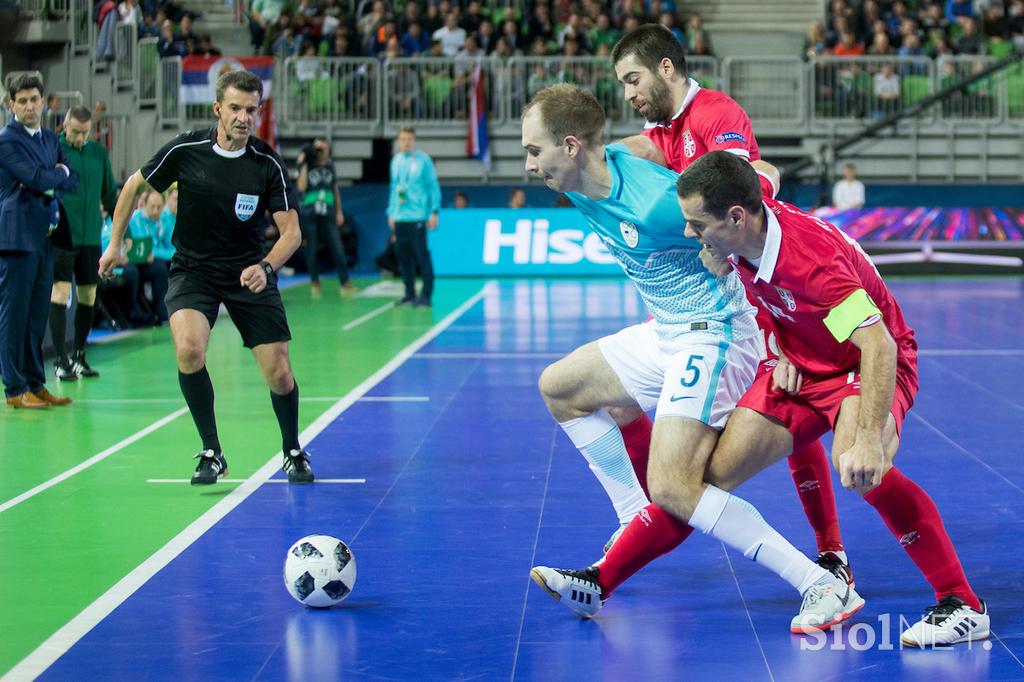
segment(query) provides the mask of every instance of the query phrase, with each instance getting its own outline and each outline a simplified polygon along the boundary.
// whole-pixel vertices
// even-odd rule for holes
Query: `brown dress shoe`
[[[49,392],[45,387],[34,393],[35,397],[49,405],[56,406],[63,406],[71,403],[72,401],[71,397],[57,396]]]
[[[39,409],[49,407],[49,403],[37,397],[34,393],[27,391],[19,395],[7,398],[5,403],[9,406],[18,409]]]

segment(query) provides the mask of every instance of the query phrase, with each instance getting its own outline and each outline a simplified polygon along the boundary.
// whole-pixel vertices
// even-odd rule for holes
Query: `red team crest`
[[[688,159],[693,157],[696,152],[696,145],[688,129],[683,132],[683,148],[684,154]]]

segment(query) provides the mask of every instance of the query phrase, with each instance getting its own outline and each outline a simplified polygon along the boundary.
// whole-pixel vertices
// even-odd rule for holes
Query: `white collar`
[[[753,281],[761,280],[770,283],[776,267],[782,240],[782,233],[780,224],[775,214],[767,205],[763,204],[766,217],[766,239],[764,248],[760,257],[760,265]]]
[[[674,115],[671,121],[667,124],[649,121],[645,123],[645,129],[651,129],[659,126],[670,127],[672,122],[681,116],[691,103],[701,88],[698,82],[692,78],[688,78],[689,89],[679,109]]]
[[[216,154],[224,158],[238,158],[244,155],[248,145],[238,150],[232,151],[226,150],[220,147],[215,140],[213,144],[213,149]]]

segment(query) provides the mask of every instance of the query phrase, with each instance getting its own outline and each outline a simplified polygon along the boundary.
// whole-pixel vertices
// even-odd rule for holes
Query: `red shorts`
[[[824,378],[809,379],[805,378],[798,395],[794,396],[784,392],[772,390],[772,373],[775,363],[761,362],[754,382],[736,405],[747,408],[781,421],[792,434],[794,451],[817,440],[825,433],[833,429],[843,401],[847,397],[860,394],[860,372]],[[895,392],[891,412],[895,420],[897,435],[901,434],[903,421],[913,403],[919,385],[916,371],[897,364]]]

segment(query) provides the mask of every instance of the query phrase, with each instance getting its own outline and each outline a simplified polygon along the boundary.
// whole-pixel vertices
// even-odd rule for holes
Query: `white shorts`
[[[616,333],[598,340],[598,347],[626,390],[645,412],[656,407],[656,416],[675,416],[696,419],[716,429],[722,429],[740,398],[753,382],[761,351],[761,340],[756,336],[738,342],[714,341],[705,337],[683,338],[673,343],[670,350],[662,350],[653,321],[628,327]]]

